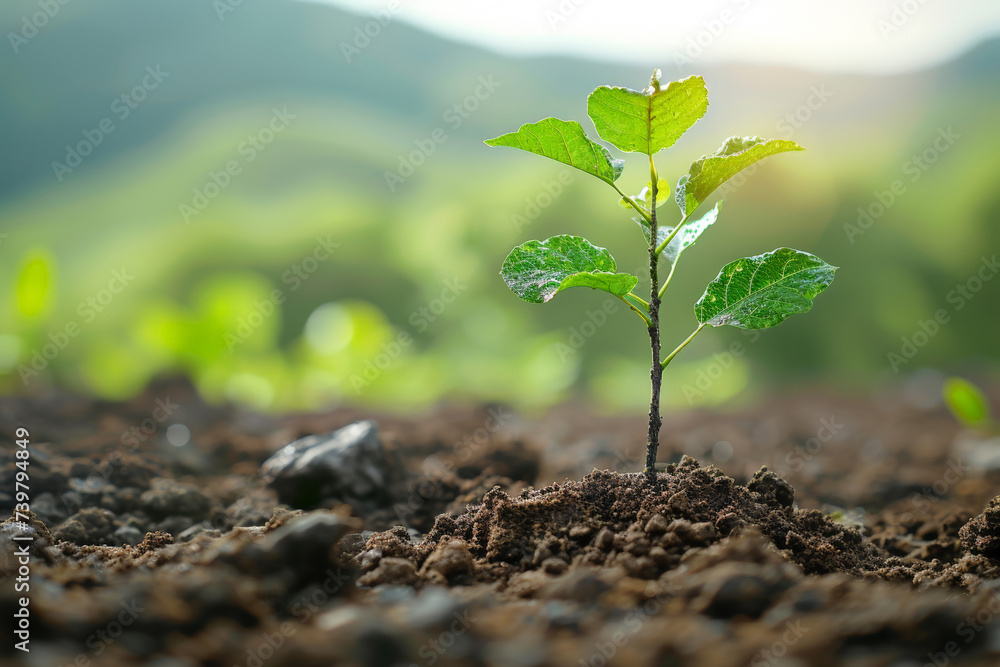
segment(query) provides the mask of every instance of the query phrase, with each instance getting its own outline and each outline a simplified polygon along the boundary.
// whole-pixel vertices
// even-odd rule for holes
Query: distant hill
[[[507,59],[467,45],[448,42],[397,21],[390,23],[347,63],[341,44],[355,41],[354,30],[370,20],[329,6],[276,0],[242,4],[220,18],[212,4],[196,0],[148,3],[95,0],[65,5],[28,42],[1,51],[0,72],[4,92],[0,108],[0,131],[5,158],[0,165],[0,197],[9,198],[36,185],[54,181],[52,162],[65,158],[67,145],[75,145],[107,117],[116,127],[86,160],[87,169],[143,147],[212,108],[241,98],[278,104],[300,97],[348,101],[407,127],[424,128],[439,122],[443,107],[457,95],[463,95],[479,75],[490,74],[518,95],[505,101],[509,114],[512,99],[531,101],[530,108],[545,109],[554,115],[580,115],[579,92],[607,82],[631,82],[638,88],[649,75],[644,69],[559,58]],[[868,95],[865,113],[884,114],[886,123],[901,102],[916,109],[933,107],[943,99],[995,89],[995,73],[1000,67],[1000,42],[994,41],[939,69],[883,81],[867,77],[822,76],[752,67],[691,67],[710,78],[714,104],[725,110],[735,101],[764,115],[800,105],[812,82],[823,80],[839,99],[860,94]],[[126,118],[120,118],[124,105],[114,102],[144,80],[146,66],[158,66],[170,75]],[[37,10],[36,3],[16,2],[0,6],[2,33],[23,33],[24,17]],[[661,64],[667,76],[687,74],[674,71],[669,56]],[[838,115],[836,123],[847,130],[852,119]],[[724,113],[705,122],[728,123]],[[839,137],[831,135],[831,145],[842,145]]]
[[[1000,40],[985,42],[943,66],[893,77],[839,75],[765,66],[693,64],[679,72],[668,43],[661,62],[639,67],[555,57],[512,58],[439,38],[394,20],[348,59],[342,47],[372,20],[324,5],[276,0],[243,3],[221,17],[205,0],[140,3],[106,0],[68,3],[32,36],[10,40],[39,5],[20,0],[0,5],[0,27],[9,44],[0,51],[0,235],[0,336],[15,334],[25,353],[76,314],[76,305],[102,288],[113,270],[136,269],[137,280],[52,367],[66,383],[118,396],[142,385],[150,372],[179,368],[209,378],[220,396],[233,369],[267,374],[277,396],[315,381],[316,361],[302,354],[302,327],[322,303],[353,304],[382,335],[412,328],[412,317],[456,278],[469,284],[462,298],[417,338],[405,365],[419,392],[405,392],[398,374],[384,380],[384,398],[470,396],[539,405],[574,389],[630,409],[642,405],[648,374],[645,332],[624,316],[614,317],[569,361],[552,350],[600,299],[585,290],[571,291],[541,309],[516,301],[496,273],[511,245],[557,233],[580,233],[611,249],[624,269],[645,263],[637,231],[608,188],[577,173],[563,195],[532,215],[531,208],[563,166],[483,145],[483,140],[548,115],[581,121],[589,132],[585,95],[602,83],[642,87],[657,64],[668,80],[699,73],[708,81],[711,106],[706,117],[658,160],[660,175],[673,179],[732,134],[793,138],[809,150],[769,161],[725,191],[725,212],[673,281],[664,336],[677,341],[690,333],[691,305],[725,262],[785,245],[805,248],[842,267],[833,286],[817,301],[816,312],[767,333],[714,389],[728,397],[767,377],[822,377],[850,384],[893,375],[886,360],[937,308],[946,307],[949,291],[976,271],[984,252],[1000,247],[999,85]],[[210,348],[222,338],[191,327],[205,290],[222,280],[268,289],[328,235],[343,248],[282,305],[280,322],[236,356]],[[994,299],[980,297],[963,310],[904,370],[996,356]],[[51,253],[58,267],[58,300],[43,328],[10,319],[17,259],[38,246]],[[724,330],[698,339],[673,366],[673,404],[687,405],[680,389],[742,333]],[[959,137],[880,215],[856,238],[846,230],[927,152],[942,133]],[[429,140],[434,150],[404,183],[388,189],[386,176]],[[647,177],[632,158],[619,185],[640,188]],[[235,160],[240,175],[214,191],[224,169]],[[0,372],[0,392],[19,386],[15,376]],[[346,356],[363,365],[369,353],[352,350]],[[208,200],[189,220],[183,210]],[[281,140],[254,147],[272,134]]]

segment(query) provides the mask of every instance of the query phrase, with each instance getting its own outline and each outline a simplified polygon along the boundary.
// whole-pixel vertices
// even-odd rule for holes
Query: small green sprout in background
[[[983,430],[994,430],[996,425],[991,416],[989,403],[986,397],[978,387],[964,379],[956,377],[950,377],[943,383],[942,394],[946,405],[955,418],[965,427]]]
[[[616,190],[621,205],[639,214],[633,218],[644,235],[649,254],[650,296],[648,302],[633,292],[639,278],[619,271],[610,252],[578,236],[560,235],[541,241],[529,241],[513,249],[502,264],[501,275],[514,294],[529,302],[543,304],[568,287],[582,286],[605,291],[624,301],[648,329],[652,354],[650,407],[645,473],[654,474],[661,421],[659,405],[663,369],[703,328],[727,325],[745,329],[761,329],[775,326],[791,315],[810,310],[814,298],[831,284],[837,268],[806,252],[783,247],[755,257],[741,258],[725,266],[694,306],[698,327],[670,353],[661,359],[659,317],[660,301],[672,278],[680,257],[719,216],[719,204],[697,220],[692,216],[717,188],[748,166],[777,153],[805,150],[793,141],[731,136],[718,150],[695,161],[678,181],[672,198],[680,210],[680,220],[672,226],[659,226],[657,210],[670,196],[670,184],[658,176],[652,156],[673,145],[708,109],[708,93],[703,77],[694,76],[661,86],[659,70],[655,70],[648,87],[642,91],[601,85],[588,96],[588,113],[600,137],[621,151],[647,155],[650,170],[647,185],[635,196],[626,195],[616,184],[624,169],[624,160],[614,158],[605,147],[588,138],[579,122],[547,118],[485,142],[489,146],[513,147],[553,159],[595,176]],[[661,256],[670,264],[666,279],[660,285],[658,269]]]

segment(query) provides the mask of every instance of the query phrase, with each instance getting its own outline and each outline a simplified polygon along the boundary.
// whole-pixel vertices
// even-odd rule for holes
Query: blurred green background
[[[581,234],[612,251],[623,271],[643,265],[641,235],[609,186],[554,162],[482,144],[484,140],[549,115],[581,121],[593,137],[585,96],[599,84],[644,88],[655,65],[669,81],[695,72],[706,77],[711,103],[707,116],[657,161],[660,175],[674,183],[691,162],[736,134],[794,139],[809,150],[770,159],[729,187],[720,220],[682,262],[662,311],[667,350],[695,328],[692,305],[725,262],[785,245],[813,252],[842,269],[810,313],[754,337],[733,329],[702,334],[669,369],[665,389],[667,410],[741,400],[794,383],[822,383],[853,391],[928,367],[996,373],[998,285],[983,265],[1000,247],[1000,85],[1000,41],[978,41],[956,58],[932,68],[887,75],[812,72],[786,67],[696,61],[682,68],[668,60],[641,66],[559,57],[513,57],[435,36],[393,18],[361,49],[353,40],[374,19],[325,5],[289,2],[227,4],[230,13],[208,2],[129,3],[98,0],[65,5],[29,38],[24,22],[41,4],[5,2],[0,18],[9,48],[1,60],[0,135],[0,393],[41,393],[56,385],[111,398],[129,397],[158,375],[186,373],[206,397],[265,410],[317,409],[346,403],[415,410],[441,401],[501,400],[529,410],[581,396],[608,410],[642,412],[648,400],[648,339],[637,318],[620,308],[603,324],[604,293],[572,289],[544,307],[521,303],[497,275],[512,245],[561,233]],[[644,159],[633,154],[618,185],[634,193],[648,180]],[[745,342],[745,355],[725,356],[733,341]],[[935,328],[927,323],[943,308],[948,321]],[[670,220],[677,214],[672,202],[661,209]]]

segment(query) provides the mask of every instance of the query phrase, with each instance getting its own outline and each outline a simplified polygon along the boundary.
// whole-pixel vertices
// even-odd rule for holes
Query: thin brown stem
[[[647,442],[646,460],[644,472],[651,477],[655,475],[655,467],[661,423],[660,408],[660,398],[663,369],[660,362],[660,345],[659,314],[660,298],[658,280],[658,266],[657,239],[658,233],[656,213],[657,193],[657,176],[652,157],[650,155],[650,166],[652,186],[651,191],[650,224],[649,265],[651,287],[650,292],[648,329],[652,353],[651,376],[651,396]]]

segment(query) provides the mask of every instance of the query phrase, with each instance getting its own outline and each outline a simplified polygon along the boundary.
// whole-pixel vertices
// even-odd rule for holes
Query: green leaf
[[[671,241],[662,253],[672,265],[682,252],[694,244],[703,232],[710,226],[716,222],[722,202],[720,201],[707,213],[698,220],[687,223],[682,229]],[[673,227],[658,227],[657,245],[662,244],[673,231]],[[642,218],[632,218],[642,229],[647,245],[649,243],[650,229]]]
[[[716,279],[709,284],[704,294],[695,305],[694,311],[699,322],[715,327],[727,325],[745,329],[761,329],[775,326],[792,314],[808,312],[812,306],[812,300],[832,283],[837,267],[832,266],[812,254],[788,248],[780,248],[768,253],[737,260],[725,266]]]
[[[690,165],[689,173],[679,179],[675,193],[675,200],[684,215],[689,214],[705,201],[712,192],[729,179],[745,168],[769,156],[783,152],[805,150],[800,146],[791,140],[770,140],[759,137],[731,137],[715,153],[704,156]]]
[[[694,244],[705,230],[716,222],[721,205],[719,201],[714,208],[696,221],[687,223],[665,248],[663,254],[670,263],[675,263],[682,252]],[[662,236],[658,232],[658,245],[672,232],[672,228],[667,228]]]
[[[632,196],[632,200],[648,213],[650,210],[652,181],[647,181],[647,185],[636,195]],[[670,198],[670,192],[671,186],[667,180],[660,178],[657,184],[657,209]],[[624,208],[631,209],[633,208],[624,198],[620,198],[618,204]]]
[[[703,77],[695,76],[669,83],[666,88],[660,89],[657,71],[649,87],[641,92],[625,88],[602,86],[594,90],[588,98],[588,112],[600,137],[622,151],[642,153],[652,155],[663,149],[671,146],[706,113],[708,105],[707,91]]]
[[[943,386],[942,392],[946,405],[954,416],[965,426],[976,427],[988,424],[991,420],[989,404],[987,399],[980,389],[971,383],[961,378],[954,377],[946,380]]]
[[[611,184],[619,178],[624,166],[624,160],[613,159],[607,149],[587,137],[581,125],[574,121],[565,121],[554,118],[547,118],[537,122],[523,125],[516,132],[510,133],[485,141],[488,146],[506,146],[516,148],[547,157],[579,169]]]
[[[622,296],[630,292],[639,281],[635,276],[616,272],[617,268],[615,260],[607,249],[595,246],[582,237],[567,235],[558,235],[542,241],[532,240],[514,248],[503,262],[501,275],[511,290],[523,300],[534,303],[545,303],[559,292],[570,287],[581,286],[604,290],[616,296]]]

